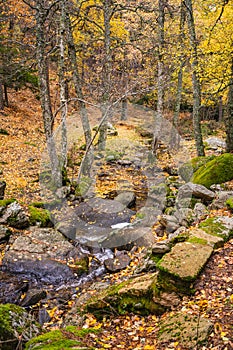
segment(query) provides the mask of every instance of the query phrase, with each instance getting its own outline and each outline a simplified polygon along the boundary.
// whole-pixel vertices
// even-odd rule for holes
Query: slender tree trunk
[[[80,113],[83,130],[85,138],[86,145],[90,144],[92,138],[90,125],[84,100],[84,98],[81,86],[81,82],[79,74],[75,47],[70,18],[68,12],[66,15],[67,43],[68,43],[68,54],[71,62],[71,66],[74,84],[76,95],[79,100],[78,102],[80,109]]]
[[[192,74],[193,96],[193,121],[194,135],[197,153],[198,156],[205,156],[201,129],[200,118],[201,96],[201,90],[199,78],[198,73],[198,64],[197,43],[196,36],[194,19],[193,14],[192,0],[185,0],[185,3],[187,11],[187,16],[189,33],[190,43],[192,51],[191,63],[192,67]]]
[[[7,85],[5,84],[3,84],[4,99],[4,105],[7,107],[9,107],[8,93],[7,89]]]
[[[177,85],[177,89],[175,106],[173,120],[173,124],[176,128],[178,125],[179,115],[180,111],[181,99],[183,87],[182,88],[183,82],[183,69],[185,65],[186,61],[183,51],[184,51],[184,41],[185,33],[184,35],[185,15],[185,11],[184,2],[183,0],[181,1],[180,10],[180,27],[179,31],[180,31],[179,35],[180,39],[179,40],[180,44],[180,48],[182,52],[180,58],[180,64],[178,74]]]
[[[61,143],[62,141],[61,150],[61,165],[63,169],[64,170],[65,170],[67,163],[67,152],[68,148],[67,143],[67,125],[66,121],[67,115],[66,82],[65,75],[65,29],[66,15],[65,2],[63,2],[67,0],[61,0],[60,11],[60,46],[60,50],[59,71],[60,93],[61,123],[62,129],[61,134],[62,132]]]
[[[165,43],[164,39],[165,31],[164,33],[165,17],[165,6],[166,0],[159,0],[159,5],[158,28],[158,62],[157,91],[157,107],[155,119],[155,126],[153,142],[152,147],[152,151],[156,154],[159,138],[161,123],[163,115],[164,101],[164,64],[163,60],[164,54],[164,43]]]
[[[102,107],[102,116],[104,116],[107,112],[110,116],[111,111],[110,110],[110,88],[111,80],[110,82],[111,66],[111,42],[110,21],[112,14],[111,4],[110,4],[109,0],[103,0],[104,22],[104,54],[103,71],[102,78],[103,84]],[[108,118],[106,118],[100,128],[99,135],[98,144],[98,148],[100,151],[105,150],[106,145],[107,133],[107,124]]]
[[[122,103],[121,114],[121,120],[125,121],[126,119],[127,121],[128,104],[127,98],[126,97],[122,99]]]
[[[40,98],[42,110],[47,146],[50,161],[52,177],[54,184],[59,188],[62,184],[62,179],[61,172],[54,139],[52,127],[53,123],[53,115],[51,105],[49,83],[48,62],[46,50],[45,51],[46,43],[45,26],[44,26],[46,18],[46,5],[45,0],[37,1],[36,16],[37,45],[37,58],[38,74],[40,94]]]
[[[3,110],[4,108],[4,102],[3,91],[3,87],[2,82],[0,79],[0,110]],[[1,76],[0,78],[1,79]]]
[[[233,60],[232,58],[231,72],[231,76],[229,84],[228,98],[227,107],[227,115],[225,119],[226,135],[226,151],[229,152],[233,152]]]

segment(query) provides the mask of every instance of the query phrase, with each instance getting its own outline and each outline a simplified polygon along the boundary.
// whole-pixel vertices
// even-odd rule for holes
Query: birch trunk
[[[64,0],[62,2],[61,0],[60,11],[60,41],[59,45],[60,47],[59,72],[60,94],[60,102],[61,124],[61,128],[62,126],[61,135],[61,165],[63,170],[66,168],[67,164],[67,153],[68,149],[67,142],[67,124],[66,120],[67,116],[67,103],[66,92],[65,69],[65,17],[66,13],[65,4]]]

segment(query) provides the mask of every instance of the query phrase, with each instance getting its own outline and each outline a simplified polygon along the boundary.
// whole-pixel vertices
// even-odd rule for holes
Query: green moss
[[[31,205],[28,207],[29,211],[29,216],[30,216],[29,220],[31,225],[35,225],[39,222],[41,226],[42,227],[46,227],[51,226],[51,219],[50,212],[47,210],[40,207],[35,207]]]
[[[90,177],[84,176],[80,179],[80,180],[79,184],[76,186],[75,193],[76,196],[81,196],[85,195],[85,194],[88,190],[92,182],[92,179]]]
[[[45,208],[45,203],[43,202],[35,202],[31,203],[31,207],[32,206],[36,208]]]
[[[212,160],[217,156],[215,156],[211,155],[213,156],[209,156],[205,157],[205,156],[196,157],[192,159],[188,162],[183,164],[179,169],[179,173],[182,178],[186,181],[189,181],[192,177],[195,172],[201,167],[211,160]]]
[[[23,342],[29,337],[29,333],[32,336],[39,332],[41,326],[35,322],[25,311],[22,307],[17,306],[13,304],[5,304],[0,306],[0,341],[4,341],[4,350],[9,350],[16,349],[20,338],[21,338]]]
[[[233,179],[233,154],[227,153],[217,157],[212,160],[208,161],[205,165],[201,166],[194,174],[192,180],[194,183],[203,185],[208,188],[213,184],[220,184],[229,181]]]
[[[199,227],[205,231],[207,233],[211,235],[220,237],[224,239],[225,241],[227,238],[226,231],[226,227],[221,223],[216,220],[216,218],[209,218],[204,221],[200,223]]]
[[[10,199],[6,199],[0,200],[0,207],[5,207],[12,203],[16,201],[16,199],[12,199],[14,198]]]
[[[82,329],[80,330],[73,326],[69,326],[62,330],[56,330],[48,332],[32,339],[26,344],[26,350],[51,350],[72,349],[81,347],[87,349],[92,349],[87,347],[83,343],[82,338],[86,336],[87,334],[91,333],[95,333],[98,331],[94,329]]]
[[[190,237],[187,241],[187,242],[192,243],[196,243],[200,244],[205,245],[207,244],[207,240],[197,237],[194,236]]]
[[[226,201],[226,203],[227,207],[232,210],[233,210],[233,197],[232,197],[230,198]]]

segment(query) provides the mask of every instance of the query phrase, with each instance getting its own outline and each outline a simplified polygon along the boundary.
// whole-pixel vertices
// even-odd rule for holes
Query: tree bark
[[[187,12],[187,16],[189,33],[190,44],[192,52],[191,62],[192,70],[192,74],[193,96],[193,120],[194,136],[196,147],[198,157],[199,156],[205,156],[201,129],[200,118],[201,96],[201,90],[199,78],[198,73],[198,64],[197,43],[194,19],[193,13],[192,0],[185,0],[185,4]]]
[[[102,118],[106,113],[111,114],[110,105],[110,87],[111,81],[110,77],[111,71],[111,33],[110,22],[112,14],[111,2],[108,0],[103,0],[104,23],[104,58],[102,74],[103,90],[102,99],[101,104],[102,102]],[[98,145],[98,149],[101,151],[105,150],[106,146],[107,132],[107,124],[108,116],[103,123],[100,128],[99,134]]]
[[[228,99],[227,106],[227,115],[225,119],[226,135],[226,151],[229,152],[233,152],[233,60],[232,58],[231,71],[231,75],[229,83]]]
[[[184,40],[185,36],[184,32],[185,18],[185,11],[184,2],[183,0],[181,1],[180,10],[180,21],[179,38],[180,48],[182,52],[180,58],[180,64],[178,73],[177,86],[176,99],[174,111],[173,122],[173,124],[176,128],[178,125],[178,123],[180,111],[181,99],[183,87],[182,88],[183,82],[183,69],[185,65],[186,61],[183,51],[184,51]]]
[[[165,41],[164,40],[165,32],[164,28],[165,22],[165,8],[166,0],[159,0],[159,5],[158,28],[158,62],[157,66],[158,70],[157,81],[157,106],[155,118],[155,125],[153,141],[152,146],[152,150],[155,155],[157,151],[162,118],[163,116],[164,100],[164,64],[163,60],[164,52],[164,45]]]
[[[82,90],[78,67],[76,53],[75,45],[73,36],[71,23],[70,18],[68,13],[66,13],[66,27],[67,35],[68,53],[71,64],[72,73],[76,95],[78,99],[78,103],[80,108],[80,113],[83,130],[85,139],[86,145],[90,144],[92,138],[90,125],[87,113],[86,107]]]
[[[0,110],[3,110],[4,108],[4,102],[3,91],[3,87],[1,79],[0,81]]]
[[[65,0],[62,0],[60,4],[60,42],[59,44],[60,48],[59,71],[60,93],[60,101],[61,123],[61,143],[62,141],[61,148],[61,165],[63,170],[67,167],[67,153],[68,149],[67,140],[67,121],[66,123],[67,113],[66,83],[65,74],[65,29],[66,15]]]
[[[45,0],[41,0],[36,2],[36,23],[37,45],[37,56],[38,78],[39,82],[40,98],[42,110],[44,126],[48,152],[50,162],[52,178],[54,184],[57,188],[61,187],[62,183],[62,179],[61,170],[56,150],[56,146],[54,140],[52,127],[53,125],[53,116],[51,104],[49,84],[49,75],[48,60],[46,51],[46,47],[45,22],[47,13]]]

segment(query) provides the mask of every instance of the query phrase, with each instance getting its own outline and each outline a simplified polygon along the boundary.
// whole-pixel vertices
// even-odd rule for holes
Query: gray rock
[[[7,239],[11,234],[12,232],[9,228],[3,225],[0,225],[0,241]]]
[[[189,227],[192,223],[196,218],[193,210],[189,208],[181,208],[177,210],[176,210],[174,214],[173,214],[174,216],[177,220],[180,225],[181,226]]]
[[[4,181],[0,181],[0,199],[1,201],[4,197],[6,185],[6,182]]]
[[[68,261],[72,260],[76,267],[79,266],[79,262],[85,257],[80,251],[79,248],[75,247],[64,238],[62,234],[51,228],[40,228],[34,227],[29,230],[31,231],[17,237],[12,244],[3,257],[2,264],[6,270],[15,273],[23,274],[28,276],[29,280],[33,277],[49,283],[57,283],[68,280],[75,277],[74,272],[78,273],[77,269],[72,270],[68,265]]]
[[[212,191],[203,186],[198,184],[194,184],[190,182],[189,182],[179,188],[178,194],[176,202],[179,207],[184,205],[183,204],[184,202],[188,204],[191,200],[192,196],[202,199],[204,201],[208,201],[206,202],[213,200],[215,197],[215,193]]]
[[[214,201],[209,205],[209,209],[211,210],[216,209],[221,209],[225,207],[226,207],[226,200],[233,196],[233,191],[219,191]]]
[[[150,227],[132,226],[113,231],[102,243],[102,246],[110,248],[114,247],[118,247],[118,249],[120,249],[131,250],[133,246],[144,247],[151,247],[151,245],[155,242],[155,238]]]
[[[14,202],[10,204],[4,209],[2,217],[0,219],[0,224],[6,224],[12,227],[16,228],[21,229],[25,228],[29,226],[29,218],[28,216],[18,202]]]
[[[170,233],[176,231],[180,226],[180,225],[176,217],[172,215],[161,215],[161,217],[159,219],[159,223],[163,226],[165,227],[166,231]]]
[[[82,220],[88,223],[92,223],[96,226],[103,227],[110,227],[116,224],[123,222],[129,222],[134,213],[133,211],[127,208],[121,203],[115,200],[111,200],[99,198],[92,198],[82,203],[77,207],[75,208],[74,215],[78,216]]]
[[[174,232],[170,234],[169,235],[168,237],[169,241],[173,240],[175,238],[180,236],[178,235],[181,235],[188,230],[187,229],[185,226],[182,226],[180,227]]]
[[[117,195],[114,199],[115,200],[119,202],[124,205],[124,206],[129,208],[133,206],[134,205],[136,200],[136,196],[135,196],[134,192],[128,191],[124,191]]]
[[[157,243],[153,244],[152,248],[152,252],[155,254],[164,254],[170,251],[170,248],[168,244],[163,243],[163,241],[159,241],[161,242],[155,242]]]
[[[131,259],[126,251],[117,251],[114,258],[105,259],[104,264],[107,270],[111,272],[116,272],[126,268],[129,264],[131,260]]]
[[[158,220],[158,215],[162,214],[161,213],[161,210],[155,207],[152,207],[146,206],[137,211],[135,221],[139,223],[143,226],[153,226]]]
[[[195,215],[198,220],[203,219],[209,214],[209,213],[205,205],[201,203],[196,203],[194,207],[194,210],[193,211]]]
[[[211,137],[207,139],[204,141],[208,144],[208,148],[210,149],[217,150],[218,148],[222,148],[225,149],[226,147],[226,142],[223,140],[219,138],[215,137]]]
[[[36,304],[41,300],[46,298],[47,294],[45,290],[31,289],[26,293],[26,294],[24,298],[21,300],[20,305],[21,306],[26,307],[31,306]]]

